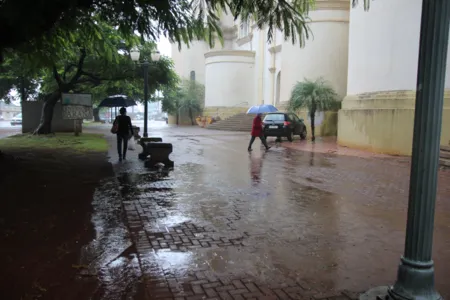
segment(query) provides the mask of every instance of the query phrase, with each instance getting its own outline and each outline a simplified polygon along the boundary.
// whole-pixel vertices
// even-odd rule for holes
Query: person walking
[[[253,121],[251,133],[251,137],[248,149],[249,152],[252,151],[252,145],[256,138],[257,137],[259,137],[263,145],[265,146],[266,150],[269,150],[270,148],[267,144],[266,140],[263,134],[263,123],[261,118],[261,114],[257,114]]]
[[[117,133],[117,149],[119,157],[119,161],[126,160],[126,154],[128,146],[128,142],[130,135],[133,136],[133,129],[130,117],[126,115],[126,109],[127,108],[123,107],[119,109],[120,115],[115,118],[114,124],[117,128],[116,135]]]

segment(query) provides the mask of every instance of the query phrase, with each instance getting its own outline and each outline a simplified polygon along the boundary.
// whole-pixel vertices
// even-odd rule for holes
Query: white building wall
[[[172,44],[172,57],[175,66],[175,70],[179,76],[185,79],[190,79],[191,70],[195,72],[195,78],[198,83],[205,84],[205,59],[204,54],[210,50],[208,44],[203,41],[194,41],[189,47],[185,46],[182,47],[181,51],[178,50],[178,45]]]
[[[296,83],[307,78],[313,80],[321,77],[330,82],[340,96],[345,97],[347,90],[348,45],[349,25],[349,12],[345,10],[318,10],[310,13],[311,22],[310,27],[313,37],[307,40],[304,48],[300,48],[298,44],[293,45],[290,40],[283,41],[282,50],[283,63],[282,61],[281,101],[289,101],[291,90]]]
[[[368,92],[398,90],[416,90],[421,10],[422,0],[396,0],[394,1],[376,1],[372,3],[369,12],[365,12],[361,6],[351,10],[349,52],[348,75],[348,94],[353,95]],[[445,87],[450,89],[450,77],[447,75]],[[447,60],[447,71],[450,64]]]
[[[281,30],[274,30],[274,41],[267,43],[267,29],[260,30],[255,27],[250,29],[250,37],[230,40],[230,29],[234,27],[239,30],[240,20],[235,21],[231,15],[222,14],[221,23],[227,31],[226,46],[218,44],[213,51],[230,50],[255,51],[254,63],[252,67],[253,74],[244,81],[247,89],[251,88],[252,92],[238,97],[235,91],[232,98],[227,100],[237,105],[235,98],[245,98],[248,103],[259,104],[264,103],[278,105],[277,98],[281,102],[288,101],[293,84],[306,78],[315,79],[320,76],[330,81],[342,97],[346,95],[347,89],[348,51],[348,28],[349,12],[344,9],[323,9],[325,0],[319,0],[322,9],[310,13],[312,21],[310,27],[314,37],[308,40],[305,49],[292,44],[290,39],[285,40]],[[189,78],[190,71],[195,70],[197,80],[205,85],[208,90],[208,84],[213,84],[221,76],[213,75],[213,71],[226,73],[235,68],[233,64],[228,66],[224,63],[208,67],[203,55],[210,50],[205,42],[196,42],[189,49],[183,48],[180,54],[177,49],[172,54],[177,72],[181,77]],[[206,106],[229,106],[219,100],[207,100]],[[223,89],[223,81],[219,83],[218,89]],[[277,80],[279,75],[281,79],[278,84]],[[205,78],[212,75],[211,79]],[[253,82],[248,82],[251,77]],[[230,89],[236,89],[230,85]],[[336,2],[330,1],[331,5]],[[337,1],[342,3],[347,1]]]
[[[231,107],[248,106],[241,103],[248,102],[248,105],[255,105],[254,87],[255,81],[255,53],[248,51],[224,50],[222,51],[213,51],[209,52],[205,55],[206,59],[205,107]]]

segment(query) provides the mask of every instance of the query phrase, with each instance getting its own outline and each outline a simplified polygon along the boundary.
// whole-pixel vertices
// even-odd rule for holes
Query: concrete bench
[[[151,137],[147,138],[142,138],[139,140],[139,144],[141,145],[143,152],[138,155],[139,159],[144,160],[149,156],[149,152],[148,147],[151,145],[148,143],[161,142],[162,142],[162,138],[158,137]]]
[[[174,168],[174,162],[169,159],[169,157],[173,150],[173,147],[171,143],[153,142],[145,142],[148,155],[151,156],[145,162],[145,166],[150,168],[155,167],[159,163],[163,163],[165,168]]]

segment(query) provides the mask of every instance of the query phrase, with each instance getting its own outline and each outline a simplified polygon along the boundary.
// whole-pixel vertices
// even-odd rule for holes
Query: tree
[[[203,85],[198,83],[193,80],[182,80],[179,86],[175,88],[167,90],[163,93],[162,102],[162,109],[163,111],[176,116],[176,124],[179,125],[179,116],[182,111],[188,114],[192,125],[195,125],[195,120],[194,113],[200,113],[204,105],[205,90]]]
[[[163,91],[162,104],[162,111],[167,113],[171,115],[175,115],[176,117],[176,124],[179,125],[179,112],[182,105],[182,100],[185,96],[182,90],[179,86],[175,86],[177,87],[168,88]]]
[[[132,47],[139,46],[142,52],[142,57],[150,56],[150,52],[156,48],[156,44],[149,42],[144,42],[141,46],[139,36],[124,37],[110,25],[97,21],[94,15],[91,21],[85,24],[69,35],[59,32],[52,40],[56,43],[49,43],[46,48],[42,48],[36,51],[32,55],[21,53],[8,53],[7,60],[16,59],[16,63],[11,65],[17,66],[33,74],[40,70],[41,74],[40,81],[40,90],[44,95],[40,124],[35,133],[40,134],[50,133],[54,106],[60,98],[62,93],[70,93],[91,92],[96,96],[111,91],[133,92],[133,96],[138,95],[138,90],[143,90],[142,69],[137,67],[135,63],[129,58],[129,51]],[[149,72],[153,75],[149,79],[150,92],[154,91],[164,85],[176,83],[177,78],[170,60],[163,57],[159,62],[150,64]],[[21,71],[16,67],[14,71],[19,75]],[[102,100],[97,96],[96,101]]]
[[[289,110],[293,112],[300,109],[307,109],[311,120],[312,141],[315,141],[315,116],[316,112],[329,110],[337,108],[339,104],[338,100],[338,96],[331,85],[322,78],[313,81],[306,79],[302,82],[297,82],[293,88],[291,94],[289,101]]]
[[[34,100],[38,99],[40,95],[38,91],[38,88],[40,84],[40,78],[43,74],[40,69],[36,70],[29,70],[23,67],[20,60],[17,55],[11,55],[0,67],[0,99],[4,99],[8,103],[14,100],[9,93],[15,89],[18,93],[21,101]]]
[[[282,30],[286,39],[299,40],[301,45],[309,35],[307,14],[314,0],[269,0],[263,1],[241,0],[204,0],[200,1],[184,0],[157,0],[137,1],[107,0],[49,0],[45,1],[27,0],[3,0],[0,6],[0,61],[8,49],[19,50],[24,53],[34,53],[37,49],[46,48],[48,44],[54,43],[55,36],[64,33],[68,35],[92,21],[92,16],[97,16],[98,21],[107,23],[117,28],[123,36],[133,36],[136,30],[141,36],[156,40],[162,33],[172,42],[176,42],[180,46],[196,39],[206,39],[213,45],[217,37],[221,38],[220,20],[217,14],[221,11],[227,11],[235,17],[244,20],[251,18],[255,19],[259,28],[269,26],[268,39],[272,40],[274,29]]]
[[[181,104],[180,108],[188,113],[192,125],[195,125],[195,120],[194,113],[200,113],[204,104],[205,90],[204,86],[198,83],[194,80],[184,80],[181,88],[182,92]]]

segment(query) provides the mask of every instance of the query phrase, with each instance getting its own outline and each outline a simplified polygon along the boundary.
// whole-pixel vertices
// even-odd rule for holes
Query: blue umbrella
[[[267,105],[266,104],[262,105],[252,106],[247,112],[247,114],[261,114],[266,113],[277,112],[278,110],[277,108],[272,105]]]

